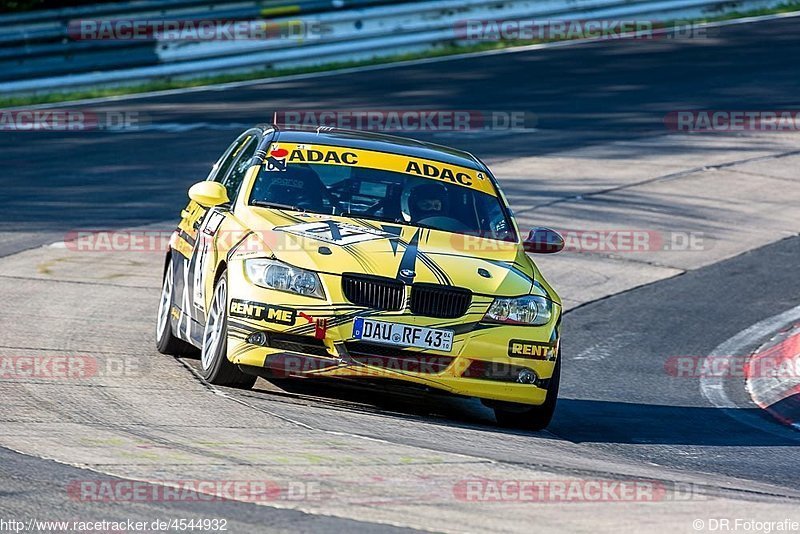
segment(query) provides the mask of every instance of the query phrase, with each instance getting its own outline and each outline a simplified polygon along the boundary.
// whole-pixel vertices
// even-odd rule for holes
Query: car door
[[[254,129],[246,132],[237,138],[214,165],[206,180],[221,182],[228,191],[230,204],[207,208],[191,200],[181,213],[181,221],[178,228],[179,235],[185,243],[184,249],[178,255],[174,266],[176,294],[181,296],[180,302],[176,303],[182,312],[179,326],[180,336],[200,342],[205,321],[207,287],[214,282],[206,279],[217,264],[216,251],[214,246],[216,235],[225,220],[229,215],[244,174],[240,169],[245,167],[254,154],[261,136],[260,130]]]
[[[195,246],[194,263],[191,267],[192,277],[192,301],[195,318],[200,324],[205,324],[206,304],[213,289],[215,271],[220,259],[218,255],[223,247],[219,246],[218,240],[222,238],[229,241],[234,229],[240,229],[238,222],[229,220],[232,216],[232,208],[235,203],[241,185],[260,140],[260,133],[247,137],[239,149],[231,166],[224,173],[220,172],[213,178],[226,187],[230,203],[209,209],[200,224]]]

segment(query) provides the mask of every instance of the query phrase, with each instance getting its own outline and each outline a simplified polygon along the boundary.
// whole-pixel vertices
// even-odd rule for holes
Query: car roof
[[[487,171],[484,165],[471,154],[467,152],[436,144],[403,137],[373,132],[324,127],[314,128],[295,127],[287,128],[270,125],[261,125],[262,128],[276,131],[277,136],[273,141],[283,142],[317,144],[376,151],[410,156],[418,158],[432,160],[482,171]]]

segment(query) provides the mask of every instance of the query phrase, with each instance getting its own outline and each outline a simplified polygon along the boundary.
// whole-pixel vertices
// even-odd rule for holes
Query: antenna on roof
[[[274,125],[277,125],[277,111],[274,111],[273,114],[273,121],[272,121]]]

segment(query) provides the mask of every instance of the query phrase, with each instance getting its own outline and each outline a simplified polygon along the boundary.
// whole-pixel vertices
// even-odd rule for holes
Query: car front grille
[[[390,278],[346,273],[342,277],[342,287],[345,298],[354,304],[377,310],[388,311],[400,311],[403,307],[405,286],[401,281]],[[411,286],[410,309],[416,315],[439,318],[457,318],[465,315],[471,302],[472,294],[468,289],[434,284],[416,283]]]
[[[378,310],[391,311],[400,311],[403,307],[405,287],[402,282],[389,278],[368,276],[353,274],[343,274],[342,279],[342,287],[345,298],[354,304]]]
[[[465,289],[439,285],[421,283],[412,285],[410,304],[411,312],[417,315],[440,318],[456,318],[465,315],[471,302],[471,292]]]
[[[433,374],[442,372],[451,364],[454,358],[450,356],[424,353],[396,348],[379,344],[364,342],[344,342],[345,348],[353,360],[362,364],[396,371]]]

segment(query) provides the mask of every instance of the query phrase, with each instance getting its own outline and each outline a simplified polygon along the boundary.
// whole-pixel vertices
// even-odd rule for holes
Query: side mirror
[[[226,188],[221,183],[210,181],[203,181],[193,185],[189,190],[188,194],[190,198],[202,206],[207,207],[211,207],[221,205],[229,202]]]
[[[523,247],[526,252],[535,253],[556,253],[560,251],[564,248],[565,244],[563,237],[557,232],[549,228],[539,227],[531,230],[528,237],[523,243]]]

